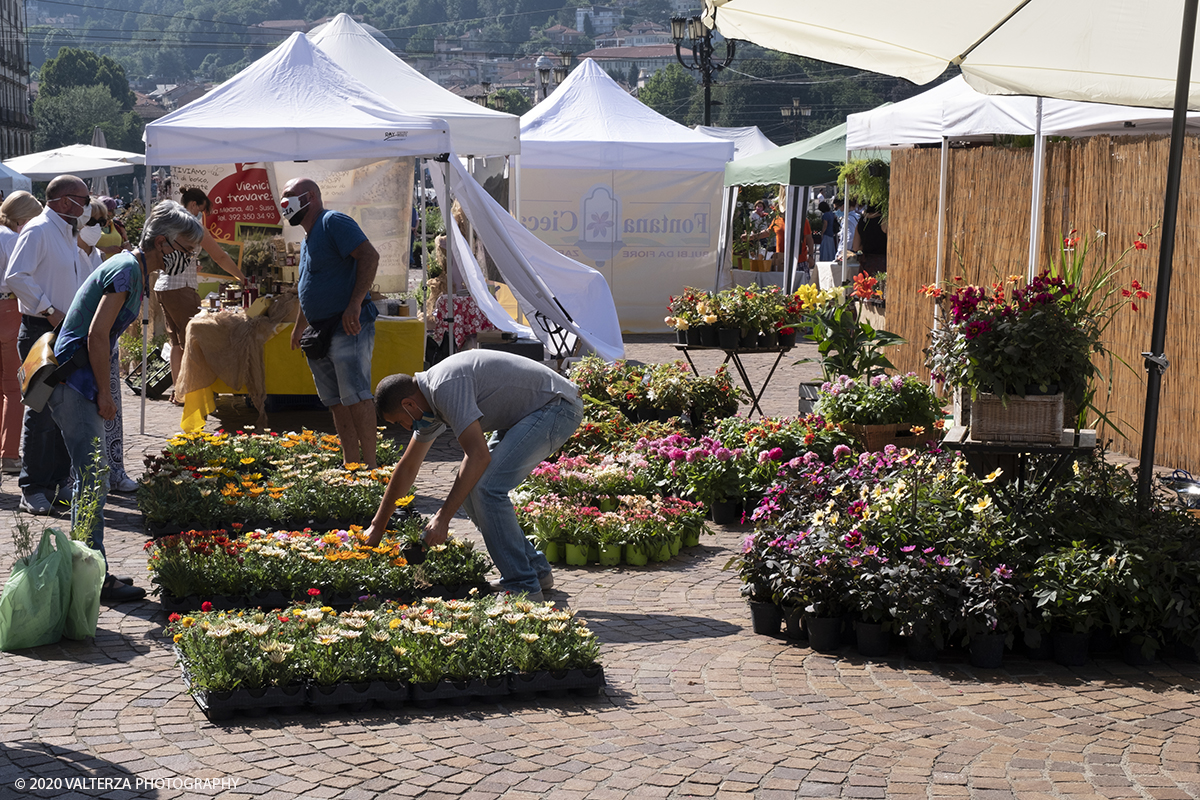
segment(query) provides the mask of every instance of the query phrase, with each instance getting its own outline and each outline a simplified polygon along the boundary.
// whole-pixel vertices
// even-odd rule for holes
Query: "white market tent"
[[[379,158],[447,153],[451,150],[447,123],[437,118],[405,114],[345,71],[301,34],[296,32],[285,43],[206,95],[149,124],[144,133],[148,165],[200,165],[230,163]]]
[[[766,137],[757,126],[741,127],[724,127],[695,125],[693,130],[714,138],[731,141],[735,144],[734,160],[777,149],[779,146]]]
[[[1165,110],[1037,97],[989,95],[978,92],[960,75],[914,97],[865,112],[847,116],[847,150],[888,149],[938,143],[945,147],[952,141],[990,141],[994,135],[1036,136],[1034,168],[1030,180],[1032,195],[1028,273],[1036,272],[1039,249],[1043,149],[1046,135],[1087,136],[1105,133],[1112,134],[1169,133],[1172,114]],[[939,210],[944,211],[945,170],[947,162],[943,159],[943,177],[939,190]],[[1189,114],[1188,127],[1191,132],[1200,131],[1200,115]],[[940,277],[944,251],[939,245],[936,274]]]
[[[944,137],[959,141],[990,140],[993,135],[1036,135],[1038,131],[1038,97],[985,95],[973,89],[961,75],[906,100],[847,117],[847,150],[890,149],[928,143],[940,143]],[[1170,133],[1171,111],[1046,98],[1042,102],[1041,135],[1086,136],[1102,133]],[[1200,115],[1189,115],[1189,128],[1200,129]]]
[[[623,330],[634,332],[662,332],[667,299],[688,285],[709,287],[715,281],[721,211],[723,170],[735,151],[733,143],[704,136],[658,114],[621,89],[593,60],[585,60],[551,95],[521,118],[521,223],[545,243],[571,258],[594,264],[609,283]]]
[[[13,192],[20,190],[32,192],[32,180],[28,177],[13,169],[4,164],[0,164],[0,189],[6,197]]]
[[[449,129],[443,120],[403,113],[357,80],[298,32],[282,45],[209,94],[146,126],[148,163],[179,165],[264,162],[279,176],[272,181],[277,196],[284,176],[304,171],[316,177],[332,163],[335,170],[396,157],[440,155],[451,152]],[[532,270],[530,259],[505,243],[483,239],[502,273],[508,272],[513,289],[524,282],[539,288],[522,296],[530,315],[535,310],[583,339],[585,344],[609,358],[618,357],[623,348],[618,331],[614,342],[601,325],[597,334],[586,321],[603,318],[603,300],[595,295],[587,299],[588,308],[578,308],[535,274],[512,277],[515,273]],[[369,226],[360,221],[369,237],[376,239]],[[395,187],[402,194],[409,194],[408,185]],[[500,327],[513,329],[511,319]]]
[[[452,93],[425,77],[388,50],[364,28],[345,13],[339,13],[334,19],[310,32],[308,38],[345,70],[396,107],[408,113],[440,118],[448,124],[454,152],[461,156],[513,155],[520,152],[520,117],[486,108]]]

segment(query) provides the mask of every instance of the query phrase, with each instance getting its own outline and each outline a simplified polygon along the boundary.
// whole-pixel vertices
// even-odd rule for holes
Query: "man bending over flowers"
[[[542,592],[554,585],[551,568],[544,556],[524,537],[508,494],[540,463],[559,449],[577,428],[584,414],[580,391],[573,383],[537,361],[499,351],[471,350],[455,354],[417,376],[398,374],[382,379],[376,389],[376,404],[381,418],[413,432],[412,439],[395,468],[368,533],[368,544],[375,547],[382,539],[397,501],[408,493],[433,442],[447,428],[452,429],[465,453],[459,472],[440,510],[430,519],[422,540],[433,547],[446,541],[450,521],[461,505],[482,533],[487,549],[501,575],[501,586],[508,591],[528,594],[533,601],[543,600]]]

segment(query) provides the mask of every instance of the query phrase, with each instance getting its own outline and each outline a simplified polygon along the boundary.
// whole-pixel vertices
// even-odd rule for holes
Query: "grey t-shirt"
[[[503,431],[509,429],[526,416],[560,397],[573,400],[579,396],[579,389],[568,380],[544,365],[525,357],[499,351],[476,349],[454,354],[426,371],[415,375],[414,380],[440,423],[414,435],[416,441],[432,441],[448,427],[459,437],[474,421],[479,420],[484,431]]]

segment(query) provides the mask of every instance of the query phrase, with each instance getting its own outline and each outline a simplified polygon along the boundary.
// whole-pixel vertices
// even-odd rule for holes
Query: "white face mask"
[[[79,238],[87,245],[93,247],[96,245],[103,235],[103,231],[101,225],[87,226],[85,225],[79,233]]]

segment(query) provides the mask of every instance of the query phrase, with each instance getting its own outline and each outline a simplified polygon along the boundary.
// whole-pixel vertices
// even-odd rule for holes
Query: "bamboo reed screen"
[[[1100,440],[1111,440],[1114,450],[1140,457],[1145,395],[1142,351],[1149,351],[1160,239],[1154,226],[1161,220],[1169,144],[1167,137],[1096,137],[1048,144],[1039,272],[1059,256],[1063,237],[1075,228],[1083,243],[1095,239],[1088,256],[1089,267],[1113,263],[1144,231],[1149,249],[1128,251],[1119,280],[1125,288],[1135,278],[1153,295],[1134,312],[1127,307],[1116,314],[1105,336],[1106,345],[1131,368],[1115,363],[1106,408],[1120,429],[1099,425]],[[1032,150],[996,147],[950,150],[948,170],[944,280],[959,276],[967,283],[984,283],[1027,274]],[[910,342],[889,352],[898,370],[926,375],[922,355],[933,320],[933,303],[917,293],[921,286],[936,281],[937,211],[940,153],[937,149],[895,150],[892,162],[889,226],[887,327]],[[1192,264],[1200,250],[1200,141],[1191,136],[1186,143],[1165,352],[1172,365],[1164,375],[1155,452],[1156,464],[1200,472],[1200,421],[1195,400],[1200,394],[1196,309],[1200,306],[1200,278]],[[1107,375],[1109,365],[1097,363]]]

